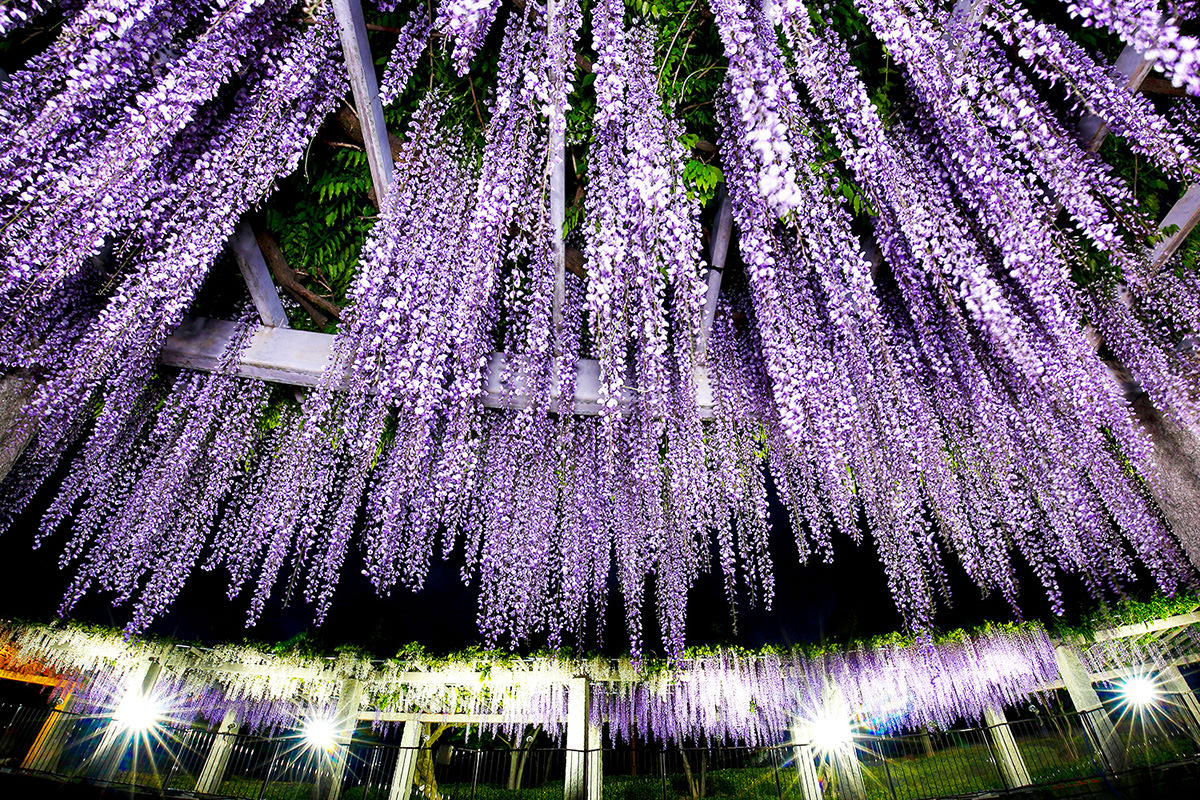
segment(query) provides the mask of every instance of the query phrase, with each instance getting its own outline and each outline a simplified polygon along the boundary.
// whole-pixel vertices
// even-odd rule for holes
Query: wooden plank
[[[230,247],[241,271],[262,324],[271,327],[288,327],[287,316],[267,265],[250,226],[244,222],[238,225],[230,242]]]
[[[318,384],[331,355],[335,335],[284,328],[260,326],[253,334],[236,370],[237,375],[288,385],[312,387]],[[206,371],[214,370],[234,332],[235,324],[228,321],[189,317],[168,340],[160,357],[164,364]],[[529,400],[525,378],[520,372],[512,373],[506,353],[495,353],[490,357],[485,384],[484,406],[492,408],[524,408]],[[599,398],[599,365],[595,359],[581,359],[577,367],[574,400],[575,414],[596,415],[602,410]],[[711,416],[711,388],[705,371],[698,371],[697,392],[702,404],[701,416]],[[557,412],[557,403],[552,401],[551,410]],[[623,406],[629,403],[628,395],[622,400]],[[558,397],[557,389],[552,389],[552,397]]]
[[[377,198],[381,203],[393,180],[393,164],[383,112],[361,4],[359,0],[332,0],[357,113],[360,121],[373,184]]]
[[[1179,249],[1200,220],[1200,186],[1193,184],[1188,186],[1184,195],[1172,207],[1159,224],[1159,231],[1175,227],[1175,232],[1167,236],[1153,248],[1150,259],[1152,267],[1156,270],[1162,267]]]
[[[1118,57],[1114,64],[1115,71],[1124,78],[1124,84],[1133,93],[1138,92],[1143,82],[1150,72],[1153,62],[1145,58],[1140,51],[1131,46],[1127,46]],[[1077,129],[1086,148],[1093,152],[1098,151],[1109,131],[1108,127],[1104,120],[1090,113],[1083,116],[1077,125]]]
[[[53,687],[58,685],[62,681],[58,678],[39,675],[27,674],[5,670],[0,670],[0,679],[5,680],[10,680]]]
[[[272,382],[309,387],[317,385],[332,351],[333,335],[263,325],[254,332],[237,369],[237,374]],[[163,364],[207,371],[214,369],[234,333],[235,322],[198,318],[188,318],[168,340],[161,354]]]

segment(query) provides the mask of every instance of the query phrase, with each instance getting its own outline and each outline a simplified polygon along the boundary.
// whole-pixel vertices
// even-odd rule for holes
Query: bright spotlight
[[[309,719],[303,727],[303,737],[306,744],[317,750],[330,750],[334,746],[337,730],[332,721],[327,719]]]
[[[849,718],[845,715],[827,711],[822,713],[809,723],[809,731],[812,745],[817,751],[828,754],[838,752],[853,742],[854,731]]]
[[[1120,685],[1120,693],[1123,700],[1127,705],[1138,707],[1146,707],[1154,704],[1159,700],[1161,693],[1156,683],[1149,678],[1142,676],[1134,676],[1124,680]]]
[[[162,709],[150,698],[139,693],[130,693],[118,706],[114,712],[113,719],[121,728],[131,732],[145,732],[155,727],[162,715]]]

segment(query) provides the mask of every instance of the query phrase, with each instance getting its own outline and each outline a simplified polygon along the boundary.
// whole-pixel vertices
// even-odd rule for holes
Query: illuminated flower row
[[[980,720],[985,708],[1019,704],[1057,680],[1053,645],[1038,626],[989,631],[940,643],[926,641],[810,656],[797,653],[752,654],[721,650],[670,665],[607,659],[537,658],[497,662],[481,656],[445,663],[416,654],[375,663],[344,656],[334,660],[272,654],[247,646],[181,647],[169,641],[127,640],[117,633],[62,626],[16,625],[0,625],[1,666],[17,671],[39,670],[65,676],[55,693],[72,693],[78,710],[112,711],[135,675],[152,660],[163,665],[153,695],[171,720],[219,720],[231,709],[249,729],[290,727],[310,709],[332,709],[344,677],[362,681],[363,709],[384,713],[468,714],[501,718],[483,727],[516,732],[537,723],[561,737],[565,729],[570,678],[585,675],[592,683],[590,717],[607,722],[613,740],[734,741],[753,745],[777,744],[792,725],[815,714],[833,686],[860,729],[877,732],[950,726]]]

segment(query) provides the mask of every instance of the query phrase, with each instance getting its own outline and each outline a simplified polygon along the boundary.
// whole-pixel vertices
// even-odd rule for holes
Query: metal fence
[[[696,800],[700,798],[772,798],[784,800],[908,800],[1003,792],[1022,785],[1081,785],[1152,766],[1188,760],[1200,755],[1200,724],[1183,698],[1168,698],[1151,709],[1129,712],[1050,713],[989,727],[976,727],[909,735],[861,735],[840,755],[787,743],[774,747],[637,747],[580,752],[559,748],[485,748],[457,743],[405,749],[389,733],[362,728],[350,743],[323,750],[311,748],[298,734],[249,735],[162,723],[141,734],[119,733],[109,719],[27,706],[0,706],[0,764],[20,771],[52,774],[151,790],[256,800],[310,800],[335,797],[350,800],[552,800],[572,800]]]

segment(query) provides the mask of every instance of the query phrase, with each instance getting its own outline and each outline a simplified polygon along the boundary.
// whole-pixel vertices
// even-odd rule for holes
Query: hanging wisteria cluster
[[[56,42],[0,87],[0,115],[5,129],[0,168],[0,253],[5,265],[0,292],[0,349],[6,363],[46,374],[30,408],[39,425],[25,472],[10,488],[9,514],[20,510],[79,435],[95,402],[106,394],[104,437],[115,437],[122,423],[134,417],[163,341],[179,324],[242,213],[269,191],[276,176],[295,167],[303,148],[345,85],[336,57],[337,32],[331,15],[322,13],[310,25],[296,26],[288,2],[246,0],[220,3],[94,3],[70,18]],[[141,571],[132,561],[124,569]]]
[[[64,8],[62,34],[0,87],[0,358],[42,378],[25,424],[37,433],[21,469],[6,481],[6,514],[15,516],[70,453],[65,480],[43,518],[39,539],[68,530],[62,563],[77,569],[63,611],[94,589],[134,606],[129,632],[143,632],[174,600],[194,568],[223,570],[255,622],[277,590],[304,596],[324,619],[347,559],[362,549],[366,574],[380,592],[424,585],[434,555],[456,556],[480,590],[479,627],[488,643],[582,640],[617,588],[634,652],[642,650],[644,611],[652,607],[669,653],[683,653],[688,593],[702,570],[720,569],[730,599],[772,600],[767,477],[790,514],[801,557],[832,558],[835,532],[874,542],[906,623],[930,628],[952,556],[978,585],[1017,604],[1016,563],[1028,564],[1059,611],[1062,575],[1076,575],[1097,595],[1121,589],[1143,571],[1172,593],[1193,571],[1154,505],[1153,449],[1096,347],[1128,367],[1164,414],[1186,424],[1200,420],[1200,367],[1179,341],[1200,331],[1200,281],[1146,258],[1153,224],[1139,213],[1133,191],[1081,140],[1048,88],[1103,119],[1134,151],[1180,182],[1196,178],[1195,138],[1127,88],[1103,63],[1015,0],[995,0],[961,15],[914,0],[856,0],[854,6],[902,73],[905,99],[891,115],[880,109],[834,23],[803,2],[709,1],[728,65],[715,105],[721,158],[743,271],[728,268],[710,340],[699,342],[706,297],[700,203],[683,182],[684,128],[661,99],[654,33],[615,0],[594,3],[588,25],[594,95],[578,229],[587,278],[562,275],[556,180],[583,17],[578,1],[502,10],[498,0],[454,0],[409,11],[381,83],[384,99],[400,98],[433,36],[465,74],[491,35],[501,44],[480,145],[447,112],[449,98],[434,86],[418,102],[364,251],[329,365],[297,408],[236,371],[252,322],[245,320],[212,374],[156,374],[155,357],[188,310],[240,217],[293,168],[325,115],[345,93],[331,11],[285,0],[99,1]],[[879,713],[886,692],[932,710],[918,721],[935,725],[1033,690],[1048,665],[1044,638],[1005,638],[886,657],[899,676],[885,688],[863,688],[852,675],[887,672],[867,655],[798,662],[715,660],[711,670],[763,697],[822,672],[837,682],[848,703]],[[1148,51],[1177,83],[1196,89],[1195,43],[1147,4],[1070,4],[1070,9]],[[654,704],[744,707],[678,682],[679,701],[621,690],[598,695],[612,718],[632,719]],[[1119,277],[1078,284],[1072,265],[1101,260]],[[971,662],[997,670],[984,689],[964,677]],[[18,26],[42,5],[6,9],[0,26]],[[766,718],[734,724],[742,736],[779,727]],[[691,730],[724,737],[729,730],[696,714]],[[856,185],[871,213],[857,213],[839,187]],[[594,386],[594,408],[576,408],[576,388]],[[1007,678],[1003,664],[1016,648],[1026,664]]]

